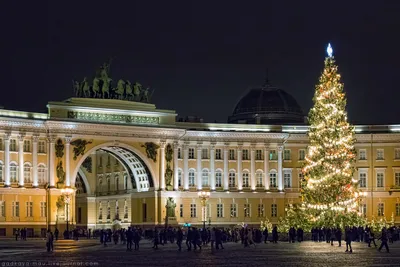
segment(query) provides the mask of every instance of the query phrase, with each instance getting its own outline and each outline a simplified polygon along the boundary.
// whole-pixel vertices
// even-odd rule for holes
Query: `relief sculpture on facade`
[[[63,168],[63,164],[62,159],[64,155],[64,145],[62,140],[60,139],[58,139],[55,145],[55,149],[56,157],[58,161],[56,169],[56,175],[58,178],[57,184],[57,188],[61,188],[64,186],[65,176],[65,172]]]
[[[143,144],[142,147],[144,147],[148,158],[153,160],[155,163],[157,159],[157,149],[159,149],[159,146],[156,144],[152,142],[147,142]]]
[[[166,165],[165,177],[166,185],[167,190],[172,190],[172,183],[173,171],[171,168],[171,163],[173,156],[173,150],[171,144],[168,144],[166,147],[165,153]]]
[[[93,143],[91,142],[93,141],[89,141],[82,139],[77,139],[70,143],[74,147],[73,150],[74,155],[73,159],[76,160],[78,156],[84,155],[86,149],[86,145]]]

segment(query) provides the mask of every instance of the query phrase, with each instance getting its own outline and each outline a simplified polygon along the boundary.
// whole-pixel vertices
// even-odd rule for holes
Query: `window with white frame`
[[[208,149],[207,148],[203,148],[202,151],[202,159],[208,159]]]
[[[249,160],[249,150],[245,149],[242,151],[242,160]]]
[[[236,185],[236,173],[232,171],[229,173],[229,187],[235,187]]]
[[[233,149],[229,149],[229,160],[235,160],[235,150]]]
[[[277,160],[277,154],[276,150],[270,150],[270,152],[269,159],[272,160]]]
[[[378,203],[378,216],[384,216],[384,203]]]
[[[263,187],[263,173],[261,171],[257,171],[259,172],[256,172],[256,187]]]
[[[284,174],[283,172],[284,178],[284,187],[287,188],[291,188],[292,186],[292,174],[290,170],[284,170]]]
[[[15,163],[11,163],[10,166],[10,180],[12,183],[16,183],[17,181],[17,165]]]
[[[275,172],[274,170],[270,172],[270,188],[276,188],[277,186],[277,175],[276,170]]]
[[[19,206],[19,202],[17,201],[13,201],[12,204],[12,216],[14,217],[18,217],[20,216],[19,212],[20,212]]]
[[[0,201],[0,217],[6,217],[5,206],[5,201]]]
[[[244,216],[245,218],[249,218],[251,215],[251,204],[246,203],[245,205],[244,203]]]
[[[361,206],[360,207],[359,210],[360,208],[360,212],[364,218],[365,216],[366,218],[367,212],[367,204],[363,203],[359,205]]]
[[[394,159],[396,160],[400,160],[400,148],[395,148],[394,155]]]
[[[291,160],[291,151],[290,149],[286,149],[284,150],[283,159],[286,160]]]
[[[299,161],[304,161],[305,159],[305,149],[299,149]]]
[[[196,204],[192,204],[194,203],[190,204],[190,217],[192,218],[196,218],[197,216],[197,211]]]
[[[14,139],[10,139],[10,146],[9,144],[10,151],[17,151],[17,147],[16,140]]]
[[[362,188],[366,188],[367,186],[367,173],[364,171],[360,171],[359,174],[359,187]]]
[[[45,165],[41,164],[39,164],[38,169],[38,184],[41,185],[45,184],[46,182],[46,169]]]
[[[359,155],[359,160],[366,160],[367,158],[367,154],[366,149],[359,149],[359,153],[358,157]]]
[[[178,172],[178,187],[181,187],[182,185],[182,170],[179,169]]]
[[[196,182],[195,184],[195,174],[194,170],[189,170],[189,176],[188,174],[189,178],[189,186],[195,186]]]
[[[256,150],[256,160],[262,160],[262,150]]]
[[[42,201],[41,203],[40,201],[40,217],[47,217],[47,203]]]
[[[380,160],[384,160],[384,149],[377,149],[377,158],[375,159]]]
[[[202,172],[202,186],[205,187],[209,186],[209,174],[208,170],[204,169]]]
[[[271,217],[277,217],[277,204],[271,204]]]
[[[210,218],[211,216],[211,204],[207,204],[206,207],[206,218]]]
[[[26,152],[31,152],[31,144],[30,140],[24,140],[23,147],[23,151]]]
[[[215,152],[215,159],[217,160],[221,160],[222,158],[222,153],[221,149],[216,149]]]
[[[99,202],[99,209],[98,216],[98,220],[102,220],[103,214],[102,206],[102,202]]]
[[[3,164],[0,160],[0,182],[4,182],[3,177]]]
[[[382,171],[378,171],[380,172],[377,172],[376,177],[377,181],[376,185],[377,183],[377,187],[384,187],[384,173]]]
[[[395,213],[396,215],[394,216],[399,217],[400,215],[400,203],[396,203],[395,206]]]
[[[223,214],[223,204],[219,203],[217,205],[217,218],[221,218],[224,217]]]
[[[189,148],[188,151],[188,158],[190,159],[194,159],[195,158],[194,154],[195,156],[194,149],[195,148]]]
[[[238,217],[237,216],[237,204],[234,203],[230,205],[230,216],[234,218]]]
[[[395,186],[396,186],[400,187],[400,172],[398,171],[396,171],[394,175],[395,177]]]
[[[38,141],[38,153],[44,153],[46,152],[45,145],[45,141]]]
[[[183,214],[184,216],[183,211],[183,204],[180,204],[180,207],[179,212],[180,218],[183,218]]]
[[[222,172],[218,170],[215,175],[216,181],[216,182],[215,186],[218,187],[222,187]]]
[[[24,163],[24,183],[29,183],[33,182],[31,180],[31,167],[30,165],[26,163],[25,165]]]
[[[243,182],[243,187],[250,187],[249,178],[249,173],[247,172],[243,172],[242,176]]]
[[[29,201],[30,202],[26,202],[26,217],[33,217],[33,202]]]
[[[177,155],[178,159],[181,159],[182,157],[181,152],[181,148],[178,148],[178,154]]]
[[[259,218],[263,218],[264,216],[264,204],[258,204],[258,216]]]

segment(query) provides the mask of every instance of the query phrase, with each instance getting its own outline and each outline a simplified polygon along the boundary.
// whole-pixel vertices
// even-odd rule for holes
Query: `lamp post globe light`
[[[67,206],[66,209],[66,227],[67,235],[64,237],[67,239],[69,239],[70,234],[69,233],[69,204],[71,200],[71,195],[72,195],[74,191],[73,189],[68,187],[69,188],[65,188],[61,189],[61,194],[65,196],[65,202]]]
[[[201,201],[202,207],[202,213],[203,229],[205,232],[206,225],[206,216],[207,214],[206,209],[206,205],[207,201],[210,197],[210,192],[201,191],[197,193]]]

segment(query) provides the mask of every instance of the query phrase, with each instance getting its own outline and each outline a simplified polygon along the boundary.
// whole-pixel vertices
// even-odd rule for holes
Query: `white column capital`
[[[161,140],[159,144],[160,144],[160,148],[163,149],[164,149],[166,145],[166,141],[165,140]]]
[[[32,141],[33,143],[37,143],[39,140],[40,136],[38,134],[34,134],[33,136],[32,134]]]
[[[277,148],[278,152],[281,153],[282,153],[284,146],[282,145],[278,145]]]
[[[54,144],[56,141],[57,137],[53,135],[49,135],[48,134],[47,139],[50,144]]]
[[[239,144],[238,143],[237,150],[239,152],[241,152],[243,149],[243,143]]]
[[[18,139],[20,143],[23,142],[26,134],[25,133],[21,133],[18,135]]]
[[[176,149],[180,148],[180,145],[178,141],[174,141],[173,144],[174,149]]]
[[[68,135],[66,135],[64,139],[65,141],[65,145],[69,145],[72,140],[72,136]]]
[[[6,132],[4,135],[4,141],[9,141],[11,137],[11,132]]]

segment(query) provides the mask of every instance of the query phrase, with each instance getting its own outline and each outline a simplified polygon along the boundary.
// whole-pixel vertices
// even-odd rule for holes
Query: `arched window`
[[[195,186],[196,182],[195,184],[195,172],[192,168],[190,171],[189,169],[189,186]]]
[[[222,172],[221,170],[217,170],[215,174],[215,178],[216,178],[215,182],[216,182],[215,186],[218,187],[222,187]]]
[[[31,165],[29,163],[25,163],[24,166],[24,183],[32,183],[31,176]]]
[[[178,187],[181,187],[182,185],[182,171],[180,168],[178,171]]]
[[[257,171],[256,174],[256,187],[260,187],[259,188],[263,187],[263,172],[261,171]]]
[[[270,188],[277,188],[277,172],[275,170],[271,170],[270,173]]]
[[[248,171],[244,171],[242,175],[243,183],[243,187],[250,187],[249,177],[249,173]]]
[[[204,187],[208,187],[209,185],[209,173],[207,169],[203,169],[202,174],[202,186]]]
[[[17,181],[17,165],[15,163],[11,163],[10,166],[10,179],[11,183],[16,183]]]
[[[39,164],[38,167],[38,183],[39,185],[43,185],[45,184],[47,179],[46,178],[46,174],[47,174],[46,170],[46,166],[43,164]]]
[[[236,173],[234,171],[230,171],[229,174],[229,187],[236,187]]]

